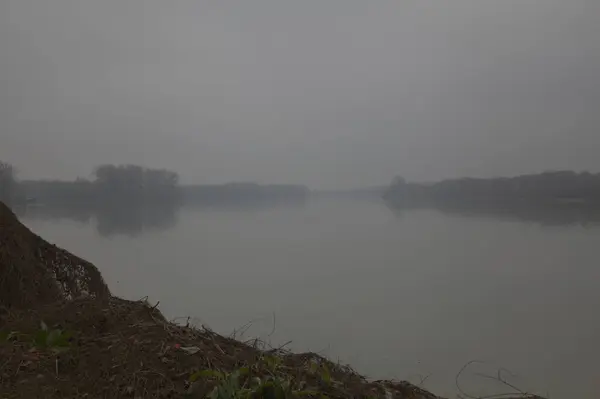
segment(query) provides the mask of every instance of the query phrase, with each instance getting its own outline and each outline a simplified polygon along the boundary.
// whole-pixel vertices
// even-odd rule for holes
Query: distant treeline
[[[304,201],[309,193],[308,187],[292,185],[260,185],[252,183],[235,183],[219,185],[200,185],[180,186],[178,173],[164,169],[154,169],[133,165],[101,165],[95,169],[91,178],[79,178],[73,181],[47,180],[17,180],[14,166],[0,161],[0,200],[7,203],[20,204],[33,202],[48,205],[60,205],[105,207],[120,206],[171,206],[182,203],[206,205]]]
[[[506,178],[466,178],[441,181],[433,184],[410,183],[398,176],[384,194],[384,198],[393,205],[400,206],[409,206],[426,204],[439,205],[454,203],[509,203],[513,202],[540,203],[600,203],[600,174],[594,174],[586,172],[580,173],[569,171],[557,171]]]
[[[13,201],[20,202],[26,200],[38,202],[49,205],[60,204],[134,205],[172,203],[179,200],[178,185],[178,175],[174,172],[166,170],[144,168],[136,165],[103,165],[96,168],[91,179],[79,178],[73,181],[43,180],[32,180],[16,181]]]

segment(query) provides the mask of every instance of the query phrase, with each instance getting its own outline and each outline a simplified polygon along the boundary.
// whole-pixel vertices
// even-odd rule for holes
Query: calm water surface
[[[77,221],[64,215],[45,216],[40,210],[22,216],[25,223],[41,236],[97,264],[114,294],[135,300],[148,295],[151,302],[160,301],[160,308],[168,318],[188,316],[226,335],[252,321],[252,327],[244,333],[244,338],[261,337],[277,345],[291,340],[294,351],[312,350],[354,366],[358,371],[371,377],[407,379],[417,383],[429,375],[423,386],[445,396],[456,397],[455,375],[466,362],[479,359],[487,364],[474,366],[464,375],[463,384],[468,393],[478,394],[506,392],[505,388],[473,374],[494,372],[499,367],[509,368],[516,375],[508,379],[526,390],[535,390],[552,398],[600,398],[600,228],[591,225],[556,223],[550,225],[529,221],[455,215],[432,210],[417,210],[394,213],[377,201],[311,200],[306,206],[243,210],[180,210],[173,220],[158,219],[151,228],[139,230],[106,226],[107,222],[79,215]]]

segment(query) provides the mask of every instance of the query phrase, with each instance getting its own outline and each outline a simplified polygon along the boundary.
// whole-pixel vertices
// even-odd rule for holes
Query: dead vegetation
[[[0,398],[218,398],[291,398],[296,397],[437,399],[434,395],[406,382],[368,381],[348,367],[338,365],[312,353],[294,354],[281,349],[266,349],[221,336],[211,331],[173,324],[165,320],[156,307],[144,301],[128,301],[111,296],[98,271],[93,265],[44,241],[24,227],[8,209],[0,202]]]

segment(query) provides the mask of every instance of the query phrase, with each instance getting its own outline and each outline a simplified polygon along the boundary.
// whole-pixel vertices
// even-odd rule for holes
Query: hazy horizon
[[[315,189],[348,189],[388,184],[396,174],[411,180],[428,181],[464,176],[502,176],[564,169],[600,171],[600,112],[600,39],[600,2],[591,0],[479,1],[428,2],[383,0],[372,2],[353,0],[282,2],[273,0],[241,1],[180,1],[4,0],[0,6],[0,158],[17,166],[20,178],[71,178],[90,175],[95,166],[104,163],[132,163],[178,171],[184,183],[210,184],[237,181],[303,184]]]

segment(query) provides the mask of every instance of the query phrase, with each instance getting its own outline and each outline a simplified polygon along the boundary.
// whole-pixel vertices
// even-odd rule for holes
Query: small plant
[[[311,374],[318,374],[323,382],[327,384],[331,384],[333,380],[329,369],[325,363],[320,363],[315,361],[311,361],[310,363],[309,370]]]
[[[42,320],[40,330],[34,335],[34,346],[39,349],[49,349],[56,353],[65,352],[68,348],[70,343],[71,335],[59,329],[49,329]]]
[[[228,374],[213,370],[204,370],[193,374],[189,379],[194,382],[202,378],[211,378],[216,379],[218,383],[206,397],[210,399],[295,399],[303,397],[318,397],[317,392],[299,390],[294,388],[293,380],[290,378],[284,378],[278,375],[278,371],[280,364],[280,359],[273,357],[265,357],[267,376],[250,378],[250,368],[242,368]]]
[[[14,341],[18,336],[19,335],[18,332],[14,331],[0,331],[0,343],[8,342],[10,341]]]
[[[268,372],[273,375],[278,371],[281,365],[281,358],[274,356],[264,356],[262,359]]]

